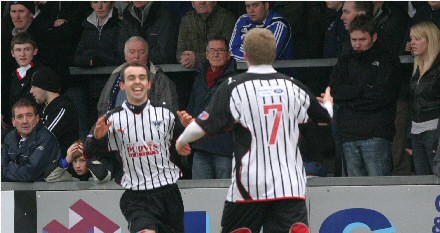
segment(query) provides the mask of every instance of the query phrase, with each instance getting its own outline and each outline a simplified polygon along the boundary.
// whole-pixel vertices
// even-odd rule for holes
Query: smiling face
[[[112,9],[113,7],[114,2],[106,1],[92,1],[91,4],[91,6],[98,17],[98,18],[103,19],[105,19],[108,15]]]
[[[39,121],[39,116],[35,113],[35,109],[31,106],[19,106],[14,109],[14,113],[12,119],[12,123],[14,127],[15,127],[22,137],[27,138],[35,127]]]
[[[245,4],[247,14],[251,21],[257,23],[262,23],[267,17],[269,13],[269,4],[268,2],[254,1],[246,1]]]
[[[130,66],[125,69],[123,76],[123,82],[120,82],[120,88],[125,91],[127,95],[127,99],[130,104],[137,105],[141,105],[148,100],[148,91],[151,87],[151,83],[148,77],[148,73],[145,67],[137,66]]]
[[[213,40],[208,43],[206,57],[210,64],[213,71],[215,71],[224,66],[229,62],[230,58],[230,54],[228,50],[227,45],[223,42],[225,41],[217,40]]]
[[[11,54],[15,59],[17,63],[21,66],[26,66],[31,63],[34,57],[37,53],[39,49],[34,48],[30,43],[27,43],[23,44],[15,44],[11,50]]]
[[[19,30],[24,30],[27,26],[31,24],[33,19],[33,14],[24,6],[20,4],[12,4],[10,8],[10,15],[15,28]]]

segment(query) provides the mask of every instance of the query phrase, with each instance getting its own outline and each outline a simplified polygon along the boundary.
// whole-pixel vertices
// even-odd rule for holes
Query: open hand
[[[108,121],[108,123],[106,123],[106,116],[104,115],[97,120],[96,125],[94,131],[94,137],[99,140],[100,139],[101,139],[106,136],[112,123],[112,121]]]
[[[180,120],[181,124],[185,127],[187,127],[193,120],[194,122],[194,118],[189,114],[185,111],[177,111],[177,114]]]

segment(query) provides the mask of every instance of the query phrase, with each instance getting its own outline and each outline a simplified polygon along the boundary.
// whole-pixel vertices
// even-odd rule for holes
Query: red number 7
[[[271,145],[275,144],[277,137],[277,135],[281,120],[282,116],[283,109],[283,105],[281,104],[272,104],[268,105],[264,105],[264,114],[267,115],[269,114],[269,110],[273,109],[274,111],[275,109],[275,117],[271,134],[269,142],[269,145]]]

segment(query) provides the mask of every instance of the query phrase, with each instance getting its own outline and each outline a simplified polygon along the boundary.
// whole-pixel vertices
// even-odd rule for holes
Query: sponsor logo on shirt
[[[285,87],[279,86],[271,86],[269,87],[265,86],[261,86],[263,87],[258,87],[257,91],[259,96],[263,97],[274,96],[280,96],[285,95],[286,89],[285,91]]]
[[[160,154],[160,146],[158,143],[152,142],[138,142],[134,143],[129,143],[127,146],[127,153],[129,157],[135,157],[150,156],[154,156]]]

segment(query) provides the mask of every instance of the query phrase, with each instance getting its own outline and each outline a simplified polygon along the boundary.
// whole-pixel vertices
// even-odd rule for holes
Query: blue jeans
[[[227,179],[231,178],[232,166],[232,157],[223,156],[214,154],[207,152],[196,150],[198,151],[194,151],[194,155],[192,169],[192,179]]]
[[[392,143],[385,139],[376,137],[365,140],[354,141],[348,142],[344,142],[342,145],[347,166],[347,170],[348,176],[387,176],[391,175],[392,169]]]
[[[418,134],[411,134],[411,142],[413,151],[413,155],[414,165],[416,175],[433,175],[433,159],[435,155],[434,152],[436,150],[439,136],[438,130],[431,130]]]

